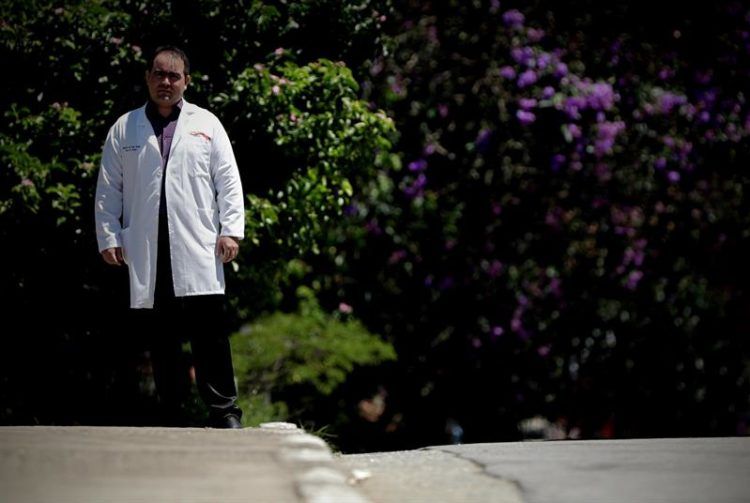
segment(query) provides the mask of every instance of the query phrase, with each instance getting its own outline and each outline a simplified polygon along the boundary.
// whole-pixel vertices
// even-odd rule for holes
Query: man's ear
[[[191,76],[188,74],[186,75],[185,76],[185,83],[186,87],[190,84],[191,80]]]

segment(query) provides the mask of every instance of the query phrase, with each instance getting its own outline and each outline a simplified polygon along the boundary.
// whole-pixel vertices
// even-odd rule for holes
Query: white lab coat
[[[218,118],[208,111],[184,100],[172,142],[168,163],[165,189],[173,282],[176,297],[224,293],[225,285],[223,265],[215,250],[219,235],[244,238],[244,213],[243,194],[237,165],[229,139]],[[110,129],[104,146],[95,199],[95,218],[99,251],[113,247],[122,247],[124,259],[129,268],[130,288],[130,304],[132,308],[153,308],[157,262],[158,224],[162,170],[160,148],[143,106],[120,117]]]

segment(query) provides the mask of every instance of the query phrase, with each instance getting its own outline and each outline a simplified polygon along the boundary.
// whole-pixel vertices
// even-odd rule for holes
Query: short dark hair
[[[171,53],[178,57],[183,61],[184,65],[184,71],[185,75],[190,75],[190,65],[189,60],[186,54],[183,50],[176,46],[170,45],[163,45],[165,46],[160,46],[155,49],[149,62],[148,71],[152,71],[154,62],[157,56],[162,53],[167,52]]]

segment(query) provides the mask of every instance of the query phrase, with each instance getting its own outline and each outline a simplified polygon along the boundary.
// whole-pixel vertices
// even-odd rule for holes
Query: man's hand
[[[101,252],[102,257],[105,262],[110,265],[119,266],[124,264],[124,260],[122,254],[122,247],[114,247],[106,249]]]
[[[228,263],[236,258],[239,250],[239,239],[231,236],[220,236],[217,242],[215,254],[220,257],[223,263]]]

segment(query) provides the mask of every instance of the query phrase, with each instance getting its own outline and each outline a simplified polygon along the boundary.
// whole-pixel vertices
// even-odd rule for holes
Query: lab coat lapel
[[[183,139],[188,129],[188,125],[194,112],[193,104],[188,103],[183,97],[183,104],[178,118],[176,127],[170,150],[170,160],[172,156],[179,144]]]

